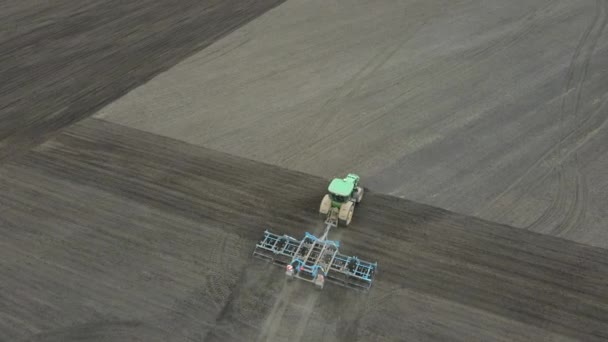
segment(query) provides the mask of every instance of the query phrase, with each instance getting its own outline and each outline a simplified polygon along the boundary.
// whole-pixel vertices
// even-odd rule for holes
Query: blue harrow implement
[[[285,266],[286,274],[289,278],[296,278],[310,282],[316,285],[319,289],[323,288],[326,280],[347,287],[366,290],[370,289],[377,267],[377,263],[363,261],[356,257],[339,254],[339,241],[326,240],[330,229],[337,226],[337,212],[333,211],[327,216],[325,233],[319,238],[307,232],[303,239],[299,240],[287,235],[278,235],[266,230],[262,239],[257,244],[253,253],[254,256],[270,260],[275,264]]]

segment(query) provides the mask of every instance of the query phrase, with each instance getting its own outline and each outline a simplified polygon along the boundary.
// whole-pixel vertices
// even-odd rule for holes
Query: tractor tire
[[[331,208],[331,200],[329,196],[330,195],[325,195],[322,200],[319,210],[319,213],[322,215],[327,215],[329,212]]]
[[[342,203],[339,214],[339,224],[344,226],[348,226],[351,222],[354,211],[354,203],[352,202],[347,202],[343,204]]]
[[[362,200],[364,193],[364,188],[362,187],[357,187],[356,203],[360,203]]]

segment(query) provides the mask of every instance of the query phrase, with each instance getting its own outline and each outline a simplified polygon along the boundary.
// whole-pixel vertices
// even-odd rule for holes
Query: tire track
[[[235,279],[230,279],[225,275],[232,275],[235,273],[230,271],[232,268],[227,260],[225,256],[228,237],[225,233],[220,237],[220,241],[216,243],[210,243],[211,251],[209,254],[214,257],[207,264],[214,268],[206,277],[206,287],[211,299],[218,309],[222,307],[226,299],[229,295],[230,291],[226,286]],[[226,270],[224,271],[217,271],[219,270]]]
[[[313,315],[316,306],[321,296],[320,292],[316,291],[316,292],[309,293],[305,302],[303,305],[298,306],[302,314],[298,320],[294,330],[293,341],[297,341],[299,342],[303,340],[306,329]]]
[[[567,95],[563,96],[560,108],[560,127],[565,130],[564,137],[560,139],[557,145],[559,158],[554,161],[554,166],[566,162],[566,156],[576,152],[581,145],[565,144],[568,137],[582,127],[587,128],[580,132],[583,137],[594,127],[585,127],[587,122],[600,112],[590,113],[586,118],[580,118],[580,108],[583,86],[587,78],[590,61],[607,22],[605,0],[597,0],[595,15],[593,20],[583,35],[576,49],[570,64],[564,94],[567,94],[575,82],[575,97],[571,111],[567,106]],[[557,197],[541,217],[527,227],[535,231],[545,226],[554,226],[549,232],[560,235],[569,231],[583,219],[588,203],[580,203],[581,200],[588,201],[585,177],[580,173],[578,159],[575,154],[573,167],[575,172],[563,175],[563,167],[558,168],[558,192]],[[578,119],[578,123],[574,130],[568,132],[565,124],[568,114]],[[567,213],[561,222],[551,223],[563,212]],[[577,63],[583,57],[581,69],[577,72]],[[565,151],[569,146],[573,150],[569,152]],[[572,189],[568,188],[570,183],[574,184]],[[567,207],[571,201],[571,208]],[[592,35],[595,30],[596,34]]]
[[[265,341],[273,342],[277,340],[284,332],[285,327],[288,327],[290,339],[292,341],[303,341],[307,328],[322,294],[308,283],[295,280],[291,281],[286,278],[278,298],[272,306],[271,310],[264,323],[256,341],[260,342]],[[284,320],[294,321],[295,317],[296,324],[283,324]]]
[[[516,31],[502,37],[474,52],[469,58],[479,59],[479,58],[491,56],[516,44],[525,38],[539,26],[545,23],[550,22],[549,17],[540,17],[540,14],[548,12],[556,5],[556,0],[551,0],[545,4],[545,5],[520,19],[522,23]]]
[[[249,336],[260,331],[263,320],[260,318],[274,306],[270,304],[278,287],[276,279],[265,276],[270,269],[274,269],[273,265],[256,264],[256,260],[249,259],[248,263],[242,266],[238,273],[239,275],[235,285],[215,319],[213,328],[208,331],[202,341],[233,340],[243,340],[238,338],[239,334],[238,330],[246,330],[250,332]],[[240,246],[240,250],[249,250],[250,246]],[[251,256],[249,255],[241,257],[244,261]]]
[[[222,234],[215,239],[211,240],[202,248],[206,250],[205,254],[213,257],[209,260],[205,260],[198,264],[208,270],[201,285],[194,287],[186,297],[176,301],[175,307],[165,315],[160,316],[155,320],[170,321],[168,332],[173,336],[178,336],[183,340],[193,340],[190,334],[200,328],[193,328],[193,325],[203,325],[209,335],[228,334],[234,334],[219,321],[225,318],[227,307],[237,306],[242,307],[238,304],[233,303],[235,290],[240,285],[238,275],[241,274],[227,255],[227,251],[238,251],[242,260],[247,260],[243,253],[246,249],[239,238],[235,241],[230,234]],[[205,321],[200,319],[201,312],[210,311],[209,305],[213,306],[218,314],[215,322],[211,320]],[[235,323],[248,324],[247,320],[233,310],[228,313]]]
[[[560,209],[564,207],[565,199],[564,193],[566,190],[566,177],[562,169],[564,167],[560,166],[552,170],[556,170],[558,180],[557,193],[554,197],[549,207],[534,221],[527,227],[529,229],[546,233],[550,233],[549,228],[545,231],[542,230],[543,227],[547,227],[548,223],[558,214]],[[548,175],[552,172],[550,171],[546,174]]]
[[[355,117],[349,120],[349,124],[345,125],[339,125],[335,123],[344,119],[340,116],[345,112],[342,103],[353,99],[355,95],[359,93],[362,87],[366,82],[407,44],[426,23],[429,19],[425,19],[423,23],[417,26],[418,28],[402,39],[395,45],[392,41],[378,53],[361,67],[349,80],[334,92],[314,114],[311,118],[311,131],[318,132],[319,138],[308,143],[308,150],[315,151],[320,151],[325,149],[328,145],[327,140],[334,139],[337,133],[345,131],[350,135],[352,131],[351,127],[370,119],[368,115],[357,113]],[[290,154],[280,161],[280,165],[289,165],[295,157],[301,158],[301,156],[294,154]],[[324,131],[325,127],[339,127],[328,134]],[[329,113],[329,116],[323,116],[324,111]],[[404,27],[403,32],[409,32]],[[311,158],[320,154],[316,153]]]
[[[290,304],[289,299],[295,290],[293,286],[282,286],[281,291],[277,299],[273,305],[264,323],[256,341],[259,342],[274,341],[273,338],[275,338],[278,333],[283,318],[287,309]]]
[[[336,118],[331,121],[324,121],[314,129],[318,131],[326,125],[330,127],[339,127],[328,134],[321,134],[320,138],[311,144],[309,150],[316,152],[308,158],[299,157],[304,164],[313,162],[316,157],[325,153],[335,145],[327,140],[342,140],[353,133],[353,126],[366,127],[380,120],[393,110],[403,103],[399,102],[389,109],[383,108],[386,113],[378,115],[378,111],[361,115],[357,118],[350,120],[348,125],[343,125],[332,124],[335,120],[339,119],[337,114],[328,119]],[[525,17],[530,23],[524,26],[522,30],[515,33],[511,38],[501,39],[484,50],[488,52],[488,56],[505,49],[509,48],[525,38],[529,33],[542,24],[549,21],[549,17],[541,17],[543,20],[539,21],[535,19],[540,17],[541,13],[545,13],[555,6],[556,1],[549,1],[545,5]],[[394,52],[390,52],[387,59],[376,67],[372,67],[369,72],[365,72],[363,77],[359,77],[363,70],[367,69],[370,64],[375,60],[382,60],[382,57],[377,56],[360,70],[351,80],[350,91],[346,91],[346,98],[352,98],[352,94],[356,92],[367,79],[390,59],[398,50],[397,48]],[[457,63],[450,68],[438,74],[435,78],[445,75],[453,70],[460,70],[464,69],[465,74],[476,66],[466,64],[471,57],[464,53],[461,62]],[[291,161],[295,158],[293,154],[282,160],[280,165],[290,165]],[[390,102],[398,101],[410,92],[406,92],[398,96]],[[329,101],[334,102],[340,96],[336,95],[331,97]],[[413,38],[416,32],[414,32],[407,40]],[[425,21],[419,28],[420,30],[428,20]],[[404,41],[401,45],[403,45],[408,41]],[[381,53],[380,56],[385,55],[385,53]]]
[[[318,109],[312,110],[303,109],[297,117],[301,119],[306,118],[305,122],[308,130],[316,132],[320,139],[311,142],[307,141],[307,146],[318,145],[322,144],[328,139],[332,139],[335,135],[335,130],[325,133],[326,127],[331,127],[338,126],[344,128],[343,124],[339,125],[335,123],[343,119],[341,116],[344,112],[342,99],[352,99],[356,93],[360,90],[361,86],[394,56],[409,40],[415,36],[419,29],[404,37],[400,37],[400,41],[396,45],[391,43],[383,47],[378,53],[374,55],[346,81],[341,85],[337,87]],[[276,162],[280,165],[289,165],[296,158],[301,158],[302,147],[298,144],[294,144],[286,148],[295,150],[291,153],[283,153]],[[253,119],[250,124],[257,122],[265,122],[268,120],[284,120],[284,112],[279,111],[262,119]],[[230,130],[225,133],[213,138],[213,140],[221,140],[236,133],[234,130]],[[304,63],[301,61],[289,64],[280,71],[286,71],[291,70],[294,66]],[[361,118],[349,119],[349,124],[346,128],[360,121]],[[409,32],[410,30],[403,28],[403,32]],[[424,23],[418,27],[424,27]],[[328,112],[328,116],[323,114]],[[361,116],[358,112],[356,115]]]
[[[586,178],[580,171],[579,169],[576,169],[575,182],[576,180],[574,192],[575,197],[571,204],[570,209],[566,217],[551,233],[558,236],[563,236],[568,235],[575,227],[583,225],[585,220],[589,201],[589,191]]]
[[[518,188],[524,190],[517,198],[521,198],[534,186],[541,183],[554,171],[558,172],[559,187],[556,197],[546,211],[537,219],[525,228],[535,230],[550,223],[568,201],[562,198],[564,192],[568,194],[567,181],[560,173],[564,171],[562,167],[558,167],[573,153],[585,143],[587,135],[598,125],[602,125],[606,122],[606,118],[601,118],[601,106],[584,118],[579,118],[577,125],[569,131],[564,125],[567,113],[570,112],[572,116],[579,116],[582,88],[587,76],[589,64],[598,41],[606,25],[605,1],[600,0],[596,2],[596,10],[592,20],[585,30],[576,47],[568,68],[565,81],[559,115],[560,130],[566,131],[558,141],[550,147],[520,176],[486,205],[475,213],[476,217],[490,208],[507,195]],[[575,101],[571,112],[567,107],[568,92],[574,87],[575,91]],[[547,171],[543,171],[541,166],[549,164]],[[581,71],[576,67],[582,63]],[[576,224],[574,221],[569,224]],[[568,230],[568,227],[561,230]],[[600,122],[596,122],[599,118]]]
[[[362,85],[378,70],[384,65],[411,39],[421,30],[428,21],[426,18],[422,24],[417,25],[417,30],[404,39],[396,46],[390,45],[386,47],[369,61],[359,70],[321,106],[314,117],[315,122],[311,131],[319,132],[319,138],[312,142],[307,142],[308,146],[307,151],[312,151],[310,157],[306,158],[297,153],[288,154],[279,161],[279,165],[291,165],[296,156],[302,164],[311,163],[316,158],[335,146],[331,141],[344,139],[353,133],[352,127],[366,127],[383,118],[386,114],[381,114],[381,110],[357,115],[353,118],[348,120],[348,124],[336,124],[341,118],[339,114],[344,110],[339,106],[338,99],[354,99],[354,94],[358,93]],[[533,22],[511,40],[501,40],[491,47],[498,47],[504,44],[506,49],[523,38],[539,24]],[[547,12],[556,2],[551,1],[527,17],[531,21],[542,13]],[[445,75],[451,70],[462,68],[470,56],[448,69],[437,76]],[[319,117],[323,110],[329,107],[330,117]],[[330,132],[324,132],[324,127],[338,127]],[[398,96],[391,102],[399,101],[406,93]],[[386,113],[390,113],[392,111],[383,107]],[[395,109],[401,103],[390,107]],[[473,66],[465,66],[468,71]],[[408,32],[404,27],[403,31]]]
[[[241,293],[243,285],[253,282],[256,286],[268,286],[269,284],[258,283],[258,277],[252,277],[251,272],[247,271],[252,261],[249,253],[244,253],[249,251],[250,247],[245,241],[237,237],[236,243],[225,237],[217,247],[213,255],[222,255],[212,264],[217,266],[221,271],[209,275],[207,279],[207,284],[211,284],[210,290],[207,291],[215,301],[220,311],[216,324],[220,326],[229,320],[231,324],[237,323],[251,329],[256,329],[257,325],[256,318],[262,308],[260,301],[256,299],[253,307],[257,307],[257,311],[253,312],[248,309],[252,308],[251,299]],[[235,260],[231,260],[225,256],[230,251],[240,251]],[[257,298],[265,298],[268,293],[263,293],[253,296]],[[249,260],[248,264],[240,265],[241,260]],[[224,328],[223,333],[230,333],[228,329]],[[239,263],[239,268],[234,266]]]

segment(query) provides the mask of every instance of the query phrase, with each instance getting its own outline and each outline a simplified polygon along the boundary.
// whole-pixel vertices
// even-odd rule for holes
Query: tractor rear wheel
[[[331,200],[329,196],[329,195],[326,194],[323,198],[319,209],[319,213],[322,215],[327,215],[329,212],[331,208]]]
[[[349,201],[349,202],[344,203],[340,208],[339,217],[339,224],[346,226],[348,226],[351,222],[354,211],[354,203]]]

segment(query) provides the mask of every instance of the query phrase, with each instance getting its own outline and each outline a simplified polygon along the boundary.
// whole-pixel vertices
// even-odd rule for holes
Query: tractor
[[[359,184],[360,179],[358,175],[350,173],[344,178],[334,178],[330,183],[328,187],[328,193],[323,198],[319,210],[319,214],[330,216],[337,214],[339,225],[348,226],[351,222],[355,207],[355,205],[361,202],[364,190]]]
[[[284,265],[286,276],[290,279],[295,278],[310,282],[322,289],[327,281],[351,288],[368,290],[371,286],[377,267],[377,263],[364,261],[355,256],[342,255],[339,250],[340,242],[336,240],[328,240],[328,235],[331,229],[340,225],[348,226],[351,222],[355,206],[362,201],[364,188],[359,185],[359,176],[351,173],[344,178],[333,178],[328,187],[328,193],[323,198],[319,211],[321,215],[326,215],[325,222],[326,226],[323,235],[319,237],[306,232],[304,239],[297,239],[287,235],[281,235],[265,230],[263,239],[257,243],[253,255],[265,259],[270,260],[273,264]]]

